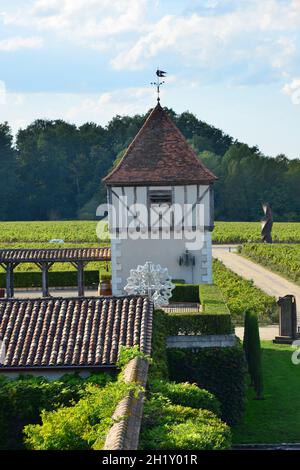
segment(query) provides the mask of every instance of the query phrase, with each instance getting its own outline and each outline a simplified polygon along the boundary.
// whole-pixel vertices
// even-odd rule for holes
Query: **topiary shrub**
[[[168,315],[164,311],[160,310],[155,310],[153,316],[153,322],[152,345],[152,353],[151,355],[152,359],[149,371],[149,378],[156,379],[168,379],[168,367],[166,347],[166,340],[168,333]]]
[[[199,287],[198,285],[190,284],[176,284],[176,286],[172,292],[172,296],[170,299],[171,302],[199,302]]]
[[[197,450],[222,450],[231,448],[231,433],[229,427],[218,418],[215,414],[210,411],[201,409],[196,409],[172,404],[170,400],[160,395],[154,395],[144,404],[144,412],[141,435],[140,436],[140,448],[145,450],[150,449],[161,450],[165,449],[172,450],[180,449]]]
[[[241,421],[244,413],[245,401],[245,382],[246,364],[243,350],[240,343],[233,347],[215,348],[204,348],[197,350],[171,348],[167,350],[170,379],[179,382],[188,381],[196,384],[200,387],[205,389],[214,394],[221,404],[221,417],[230,425],[236,424]]]
[[[207,409],[220,416],[220,404],[213,394],[204,389],[199,388],[196,384],[191,384],[187,382],[183,383],[168,382],[160,380],[152,380],[149,385],[149,391],[152,393],[158,393],[169,399],[173,404],[185,406],[198,409]]]
[[[263,377],[261,355],[261,351],[259,331],[257,316],[254,312],[248,311],[245,314],[244,344],[243,344],[246,358],[248,365],[248,370],[251,380],[251,384],[254,388],[256,392],[256,399],[263,399]]]

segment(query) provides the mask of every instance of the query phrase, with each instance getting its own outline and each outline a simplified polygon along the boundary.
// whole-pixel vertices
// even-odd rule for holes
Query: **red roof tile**
[[[121,346],[139,346],[140,351],[150,355],[151,349],[152,321],[153,305],[147,297],[140,296],[124,297],[72,298],[66,299],[58,298],[52,299],[0,300],[0,340],[4,342],[5,348],[5,355],[4,364],[0,364],[0,372],[8,369],[31,368],[70,368],[111,366],[116,364]]]
[[[57,262],[88,261],[109,261],[111,258],[111,251],[110,247],[101,247],[91,248],[72,248],[38,249],[0,249],[0,263],[19,262],[49,262],[53,261]]]
[[[150,184],[154,185],[179,184],[208,184],[213,182],[217,179],[214,174],[205,167],[189,144],[163,108],[158,104],[153,110],[137,135],[128,148],[122,159],[115,169],[104,178],[104,182],[108,185],[139,185]]]

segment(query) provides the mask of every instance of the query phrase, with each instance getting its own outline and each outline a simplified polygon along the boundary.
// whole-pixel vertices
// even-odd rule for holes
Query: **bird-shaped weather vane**
[[[155,85],[157,88],[157,98],[158,104],[160,101],[160,86],[166,82],[160,80],[160,78],[162,78],[166,76],[167,72],[157,69],[156,72],[157,79],[155,82],[151,82],[151,85]]]

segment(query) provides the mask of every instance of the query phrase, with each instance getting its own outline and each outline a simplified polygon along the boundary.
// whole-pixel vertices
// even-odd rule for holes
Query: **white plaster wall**
[[[149,190],[159,189],[172,190],[174,195],[174,203],[182,205],[187,204],[194,205],[199,197],[203,196],[201,201],[202,207],[202,218],[200,227],[196,220],[196,212],[194,208],[190,217],[185,223],[185,234],[182,230],[182,224],[175,223],[175,230],[165,234],[165,224],[162,224],[163,231],[156,230],[156,239],[150,238],[147,225],[137,233],[135,229],[138,223],[130,212],[127,220],[113,224],[110,217],[109,227],[112,238],[111,250],[112,254],[112,286],[114,295],[123,295],[125,286],[130,273],[130,269],[135,268],[140,264],[145,264],[146,261],[151,261],[167,268],[173,279],[183,279],[188,283],[212,283],[212,275],[211,233],[203,228],[211,224],[210,210],[211,206],[210,201],[211,194],[207,185],[184,185],[180,186],[150,186]],[[126,202],[129,207],[135,203],[147,205],[147,187],[135,187],[112,187],[111,200],[116,212],[118,213],[120,203],[119,198],[125,195],[127,197]],[[196,266],[180,266],[178,261],[180,256],[184,254],[187,248],[196,258]],[[189,245],[192,226],[197,228],[197,232],[202,234],[195,250],[195,245]]]
[[[182,205],[187,204],[192,205],[196,203],[198,197],[204,196],[200,203],[203,207],[203,217],[201,221],[201,225],[208,226],[210,225],[210,193],[208,190],[208,185],[184,185],[179,186],[150,186],[149,190],[161,189],[174,191],[174,203]],[[112,204],[116,213],[119,213],[119,209],[122,204],[119,199],[125,196],[128,207],[132,206],[135,202],[147,206],[147,187],[139,186],[134,189],[134,186],[122,187],[113,186],[112,188]],[[117,228],[125,231],[128,225],[132,225],[133,219],[133,215],[129,212],[127,221],[123,220],[119,220],[114,224],[110,216],[109,221],[110,230]],[[199,226],[199,223],[196,224],[196,207],[191,212],[191,216],[189,220],[188,226]]]
[[[192,283],[196,284],[212,282],[211,273],[211,249],[210,232],[204,232],[204,244],[201,249],[190,251],[194,255],[196,261],[195,266],[179,266],[179,256],[183,255],[186,249],[186,240],[166,239],[167,240],[159,239],[155,240],[151,239],[140,239],[136,240],[126,239],[112,241],[112,279],[113,295],[124,295],[124,287],[130,274],[130,269],[136,268],[139,264],[143,265],[146,261],[150,261],[163,267],[167,267],[170,275],[174,279],[184,279],[186,283]]]

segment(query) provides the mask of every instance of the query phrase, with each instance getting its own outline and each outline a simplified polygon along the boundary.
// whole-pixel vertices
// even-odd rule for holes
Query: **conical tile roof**
[[[181,184],[209,184],[213,182],[217,179],[215,175],[205,167],[185,138],[159,103],[152,111],[139,132],[126,151],[123,157],[117,166],[104,178],[104,182],[108,185],[168,185],[172,184],[176,185]]]

